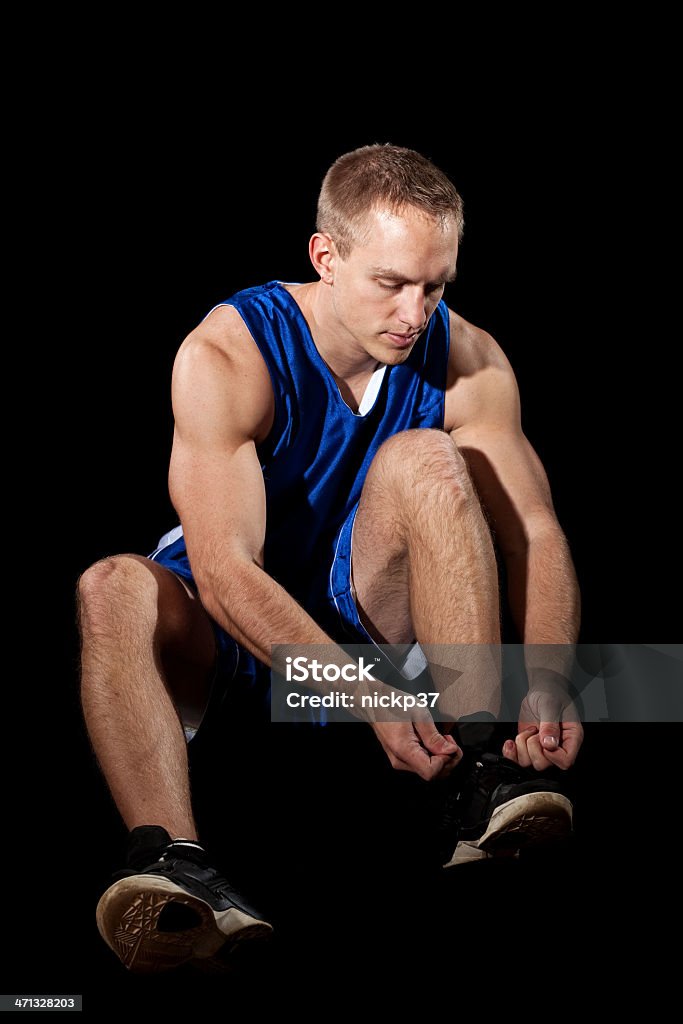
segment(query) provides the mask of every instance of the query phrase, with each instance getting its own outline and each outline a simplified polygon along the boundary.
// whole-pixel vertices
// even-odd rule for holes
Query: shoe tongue
[[[128,865],[132,867],[144,867],[154,860],[158,859],[171,842],[171,836],[162,826],[140,826],[135,828],[130,832],[127,856]]]

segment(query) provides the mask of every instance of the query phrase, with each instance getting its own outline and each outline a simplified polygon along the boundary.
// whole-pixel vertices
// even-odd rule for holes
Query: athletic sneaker
[[[172,840],[167,831],[159,826],[140,826],[130,833],[126,868],[113,876],[115,880],[102,896],[97,907],[97,924],[101,935],[127,968],[135,972],[155,972],[167,970],[191,960],[207,962],[220,950],[221,956],[249,940],[268,938],[273,927],[231,887],[208,862],[206,853],[198,843],[184,840]]]
[[[523,849],[568,838],[572,830],[573,805],[566,793],[567,785],[566,774],[556,767],[540,773],[532,767],[522,768],[512,761],[500,755],[483,753],[465,767],[464,778],[458,771],[450,777],[439,829],[439,843],[441,863],[448,868],[467,862],[499,856],[515,856]]]

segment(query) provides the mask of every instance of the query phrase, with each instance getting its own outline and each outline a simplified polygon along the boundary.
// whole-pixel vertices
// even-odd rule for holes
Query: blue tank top
[[[358,501],[369,466],[380,445],[393,434],[411,428],[443,428],[445,391],[450,336],[448,307],[441,301],[404,364],[380,367],[373,376],[357,414],[344,401],[334,378],[318,351],[299,305],[281,282],[275,281],[241,291],[218,305],[232,305],[237,309],[258,347],[270,373],[274,394],[274,423],[267,439],[256,448],[264,476],[267,505],[267,521],[263,568],[312,614],[324,598],[338,530]]]

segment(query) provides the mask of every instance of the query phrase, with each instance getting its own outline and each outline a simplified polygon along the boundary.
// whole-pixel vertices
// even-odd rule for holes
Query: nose
[[[412,287],[405,287],[401,290],[398,314],[401,323],[406,325],[413,330],[417,330],[424,325],[426,318],[426,298],[424,290],[420,285]]]

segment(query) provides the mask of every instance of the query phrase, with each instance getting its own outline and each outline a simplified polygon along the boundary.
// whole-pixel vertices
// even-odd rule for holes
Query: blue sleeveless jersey
[[[443,428],[445,392],[450,335],[448,309],[442,300],[404,364],[379,368],[374,375],[358,414],[345,404],[333,376],[317,350],[306,321],[295,299],[278,280],[266,284],[241,291],[218,305],[232,305],[237,309],[258,347],[270,373],[274,394],[275,417],[268,439],[256,448],[264,477],[267,506],[264,569],[312,615],[323,605],[338,532],[358,501],[368,469],[380,445],[393,434],[412,428]],[[378,383],[379,387],[369,410],[362,409]]]

